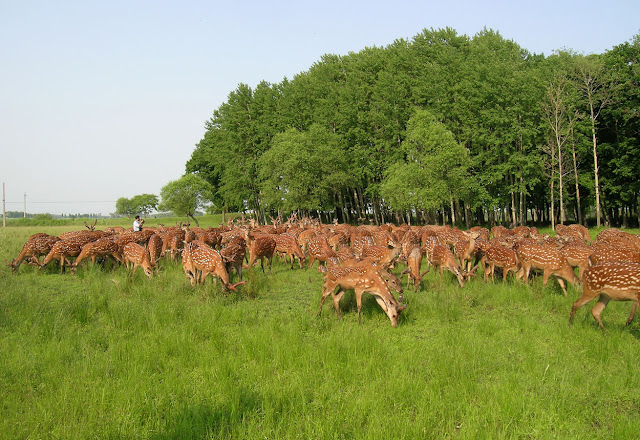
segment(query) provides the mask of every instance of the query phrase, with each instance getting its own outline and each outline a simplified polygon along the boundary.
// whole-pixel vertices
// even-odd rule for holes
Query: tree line
[[[261,82],[254,88],[240,83],[205,124],[205,133],[186,165],[186,172],[206,181],[214,210],[253,211],[266,220],[270,214],[294,212],[342,222],[407,222],[473,224],[552,224],[565,221],[630,226],[637,226],[640,220],[640,143],[639,34],[602,54],[585,55],[561,50],[548,56],[531,53],[495,31],[486,29],[472,37],[447,29],[427,29],[410,39],[399,39],[385,47],[370,47],[343,56],[326,54],[306,71],[275,84]]]

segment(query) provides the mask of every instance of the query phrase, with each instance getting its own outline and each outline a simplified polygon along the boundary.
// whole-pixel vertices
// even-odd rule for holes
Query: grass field
[[[121,439],[233,439],[529,438],[534,439],[637,438],[640,424],[640,321],[624,326],[632,304],[611,302],[602,316],[608,332],[602,333],[590,314],[591,303],[579,310],[573,326],[568,325],[569,311],[581,291],[569,285],[567,298],[554,280],[543,289],[539,277],[528,287],[510,278],[506,286],[474,280],[461,290],[452,276],[429,273],[420,291],[405,290],[407,308],[395,330],[372,296],[365,295],[362,324],[358,325],[354,294],[348,293],[343,300],[341,321],[328,303],[317,317],[323,276],[315,270],[301,270],[276,261],[270,274],[255,268],[246,273],[247,284],[236,294],[225,295],[210,281],[193,289],[177,263],[163,262],[161,272],[149,280],[140,270],[131,277],[124,268],[104,269],[83,265],[75,275],[60,275],[54,266],[40,273],[32,266],[22,266],[16,276],[4,264],[0,270],[0,438]],[[0,260],[15,258],[28,235],[40,231],[59,234],[65,227],[23,227],[0,229]]]

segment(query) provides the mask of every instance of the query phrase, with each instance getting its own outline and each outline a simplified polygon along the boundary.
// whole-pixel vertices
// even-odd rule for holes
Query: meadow
[[[624,326],[632,304],[611,301],[602,316],[607,331],[602,333],[590,313],[593,302],[579,310],[573,325],[567,324],[571,305],[581,294],[580,288],[569,286],[567,298],[553,279],[544,289],[539,276],[528,286],[510,277],[506,285],[474,279],[461,290],[452,274],[429,273],[418,292],[405,288],[406,308],[396,329],[370,295],[365,295],[362,323],[358,325],[354,294],[348,293],[342,301],[342,319],[338,319],[328,300],[318,317],[323,277],[317,270],[292,269],[275,258],[272,270],[263,273],[258,266],[245,272],[246,283],[237,293],[223,294],[210,278],[204,286],[191,287],[178,262],[162,261],[160,272],[149,280],[141,270],[131,275],[122,267],[81,266],[75,275],[60,275],[54,266],[39,273],[33,266],[23,265],[15,276],[5,264],[0,269],[0,434],[1,439],[324,439],[437,438],[626,439],[638,437],[640,414],[640,321]],[[83,227],[81,222],[74,225],[0,228],[0,260],[15,258],[27,237],[36,232],[58,233]],[[100,220],[98,230],[111,221]]]

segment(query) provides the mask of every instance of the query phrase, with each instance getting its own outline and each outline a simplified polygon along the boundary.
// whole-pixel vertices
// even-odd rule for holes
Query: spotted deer
[[[568,244],[563,246],[559,249],[566,259],[570,266],[574,268],[578,267],[578,278],[582,280],[584,271],[590,264],[590,257],[594,251],[593,247],[581,244]]]
[[[204,284],[206,277],[210,275],[215,279],[217,278],[221,280],[223,291],[227,291],[231,290],[235,291],[237,286],[245,283],[245,281],[241,281],[235,284],[230,284],[229,280],[229,276],[222,258],[219,252],[211,248],[205,244],[196,240],[191,242],[195,244],[190,247],[190,259],[194,269],[199,272],[199,278],[195,278],[199,284]]]
[[[60,240],[55,242],[50,251],[40,265],[40,270],[53,261],[60,261],[60,272],[65,273],[65,266],[71,266],[70,257],[77,257],[80,253],[83,246],[90,242],[95,241],[102,236],[93,232],[87,232],[83,234],[73,236],[70,238]]]
[[[259,259],[264,273],[264,259],[267,259],[270,271],[271,269],[272,261],[276,246],[276,242],[271,235],[259,235],[249,243],[249,261],[247,268],[252,267]]]
[[[107,257],[118,262],[123,263],[123,258],[119,250],[119,247],[115,241],[107,236],[93,242],[90,242],[84,245],[80,253],[71,267],[72,272],[76,271],[79,264],[86,259],[91,259],[92,263],[95,264],[98,257]]]
[[[157,266],[158,261],[162,255],[163,241],[161,234],[153,234],[149,239],[146,246],[149,252],[150,256],[150,260],[153,266]]]
[[[465,231],[466,238],[458,240],[454,243],[454,253],[457,257],[461,268],[466,271],[471,270],[475,258],[476,240],[480,235],[480,231]]]
[[[474,274],[463,272],[449,247],[444,245],[435,245],[432,250],[429,259],[430,264],[440,269],[441,278],[445,269],[453,273],[456,277],[459,283],[460,287],[464,287],[465,279]]]
[[[228,273],[230,274],[232,267],[238,276],[238,280],[242,282],[242,268],[246,253],[246,240],[241,236],[236,236],[232,241],[222,248],[219,252],[225,264]]]
[[[543,287],[546,285],[550,276],[554,275],[562,289],[565,296],[568,294],[563,279],[574,285],[580,282],[573,269],[569,264],[566,259],[558,249],[546,245],[526,244],[517,247],[516,250],[517,257],[522,267],[522,273],[525,283],[528,284],[528,280],[531,269],[538,269],[543,271]]]
[[[632,312],[626,322],[627,326],[632,322],[639,306],[638,302],[640,298],[640,264],[625,262],[606,262],[587,268],[583,273],[583,295],[573,303],[569,322],[572,323],[575,314],[578,309],[599,295],[599,299],[591,312],[601,329],[605,330],[601,317],[602,312],[610,300],[619,301],[633,301]]]
[[[391,322],[392,327],[397,327],[398,321],[400,314],[406,307],[406,305],[402,305],[396,300],[379,270],[380,269],[370,265],[366,267],[354,268],[347,268],[336,266],[327,267],[326,270],[320,307],[318,315],[321,314],[324,302],[329,295],[332,295],[334,306],[338,316],[341,317],[339,303],[346,290],[351,289],[355,291],[358,313],[358,322],[361,323],[362,294],[367,292],[375,296],[376,301],[387,315]]]
[[[395,262],[400,254],[401,250],[399,247],[394,248],[390,248],[386,246],[374,245],[364,245],[361,250],[361,259],[370,258],[378,266],[386,268],[390,268],[394,267]]]
[[[305,256],[297,241],[293,236],[286,234],[277,234],[272,236],[276,243],[276,252],[283,254],[286,262],[288,256],[291,261],[291,269],[293,269],[294,261],[296,257],[299,262],[300,269],[302,269],[305,261]]]
[[[308,269],[312,266],[316,259],[320,262],[320,265],[324,265],[331,257],[335,257],[336,255],[335,251],[330,246],[326,236],[322,235],[315,235],[307,241],[307,249],[309,258],[309,262]]]
[[[629,248],[615,246],[604,243],[596,243],[593,247],[593,251],[589,257],[589,260],[592,265],[596,265],[603,262],[614,261],[636,263],[640,263],[640,251]]]
[[[122,253],[125,266],[133,273],[137,267],[141,267],[146,275],[151,278],[156,267],[151,262],[151,258],[148,250],[140,244],[134,242],[130,242],[125,245]]]
[[[40,265],[39,258],[48,254],[55,243],[61,239],[58,237],[45,234],[45,235],[32,236],[23,246],[18,256],[10,262],[6,260],[7,265],[11,268],[13,273],[17,273],[20,265],[27,258],[29,258],[28,263],[38,265]]]
[[[486,283],[490,274],[492,281],[495,281],[494,277],[495,267],[499,267],[502,269],[503,279],[503,284],[505,284],[509,270],[518,273],[519,265],[516,252],[503,246],[490,245],[485,249],[481,260],[481,264],[484,269],[484,279]]]
[[[407,273],[407,283],[408,285],[412,279],[413,281],[414,291],[417,291],[423,278],[430,270],[428,267],[425,272],[420,272],[423,259],[423,252],[421,248],[416,246],[409,253],[408,257],[406,258],[407,268],[403,270],[402,274]]]

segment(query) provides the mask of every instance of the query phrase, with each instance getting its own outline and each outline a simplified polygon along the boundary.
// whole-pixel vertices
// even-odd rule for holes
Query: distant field
[[[590,313],[591,303],[578,311],[573,327],[568,325],[569,311],[581,291],[569,285],[567,298],[553,279],[543,290],[540,277],[528,287],[510,278],[506,286],[474,279],[462,290],[451,274],[428,273],[420,291],[405,290],[407,308],[395,330],[373,298],[365,294],[362,323],[358,325],[354,294],[350,293],[343,299],[341,321],[328,303],[317,317],[323,278],[316,270],[290,270],[288,264],[275,262],[272,272],[263,274],[259,267],[246,272],[247,284],[236,294],[223,295],[210,278],[205,285],[192,288],[178,263],[163,261],[161,271],[150,280],[140,271],[131,276],[124,268],[80,267],[75,275],[60,275],[54,266],[39,273],[33,266],[22,266],[16,276],[3,263],[0,274],[0,439],[42,438],[225,439],[447,438],[624,439],[637,438],[640,412],[640,321],[624,326],[632,304],[611,302],[602,315],[607,332],[601,332]],[[82,222],[68,225],[0,228],[0,260],[15,258],[29,234],[83,228]],[[220,220],[211,218],[200,225],[217,226]],[[130,222],[98,223],[98,228]]]

